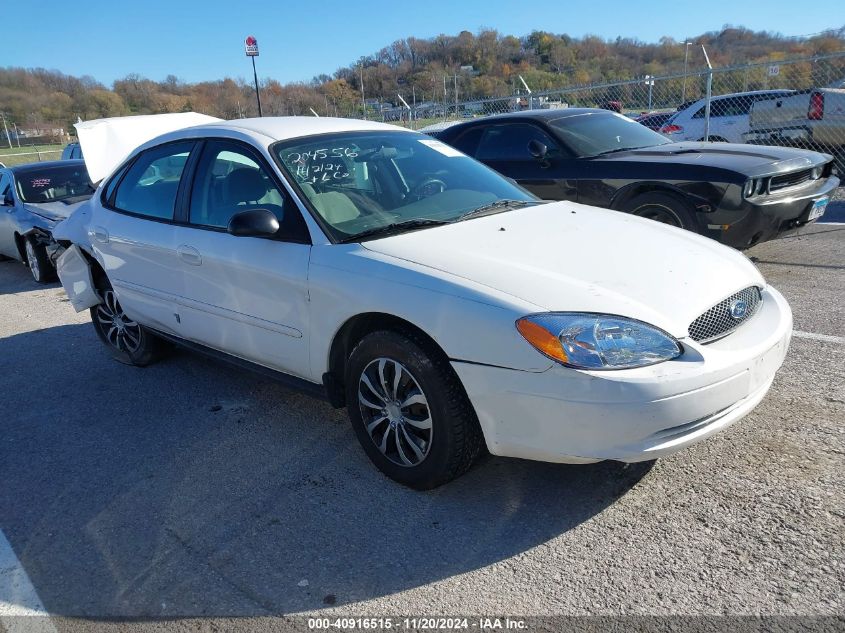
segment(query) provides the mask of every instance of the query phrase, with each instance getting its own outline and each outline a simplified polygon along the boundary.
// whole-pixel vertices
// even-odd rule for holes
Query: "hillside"
[[[362,74],[366,99],[393,101],[397,92],[419,101],[454,101],[456,86],[460,100],[512,95],[521,87],[520,74],[534,91],[683,71],[686,45],[665,36],[658,43],[644,43],[629,37],[608,41],[592,36],[578,38],[537,31],[521,38],[485,29],[475,34],[465,31],[457,35],[440,35],[431,39],[405,38],[330,74],[321,75],[306,83],[282,84],[268,76],[262,79],[262,101],[265,115],[310,114],[310,107],[320,114],[349,115],[360,111]],[[75,120],[134,114],[195,111],[230,119],[255,114],[255,100],[251,84],[231,78],[188,84],[173,76],[157,82],[131,73],[108,88],[90,76],[73,77],[54,70],[3,67],[0,71],[0,108],[9,123],[24,129],[59,127],[70,129]],[[726,25],[720,32],[708,32],[690,40],[689,70],[703,67],[699,44],[705,44],[714,67],[810,56],[845,50],[845,27],[806,38],[793,38]]]

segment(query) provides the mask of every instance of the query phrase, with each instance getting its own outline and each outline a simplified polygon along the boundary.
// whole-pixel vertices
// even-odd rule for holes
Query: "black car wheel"
[[[456,478],[470,468],[482,449],[483,439],[475,413],[457,376],[444,355],[413,334],[390,331],[377,331],[366,336],[355,347],[350,355],[346,373],[346,395],[348,411],[358,439],[370,459],[384,474],[398,482],[416,489],[431,489]]]
[[[46,249],[43,245],[37,244],[32,237],[25,239],[24,248],[27,265],[35,281],[39,283],[47,283],[54,280],[56,277],[55,269],[51,263],[47,254]]]
[[[698,228],[695,219],[695,213],[690,204],[678,196],[662,192],[649,192],[637,196],[623,206],[623,210],[634,215],[693,231],[698,232]]]
[[[90,308],[91,319],[98,336],[108,348],[113,358],[125,364],[143,366],[150,364],[160,357],[164,349],[164,342],[125,314],[112,288],[108,287],[98,291],[102,299],[101,303]]]

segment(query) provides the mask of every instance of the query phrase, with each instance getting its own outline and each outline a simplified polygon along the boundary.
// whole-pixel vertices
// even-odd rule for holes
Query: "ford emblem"
[[[737,320],[741,320],[746,316],[748,308],[748,302],[742,299],[736,299],[730,303],[729,310],[730,315],[733,319]]]

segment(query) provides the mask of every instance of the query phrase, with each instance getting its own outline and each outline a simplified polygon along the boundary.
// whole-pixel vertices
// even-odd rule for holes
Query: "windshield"
[[[348,241],[358,235],[378,233],[378,229],[397,226],[408,230],[456,220],[469,211],[502,200],[535,203],[537,198],[492,170],[445,144],[422,134],[397,131],[367,131],[328,134],[277,143],[272,148],[283,166],[323,221],[324,226],[335,241]],[[418,220],[433,221],[426,224]]]
[[[590,157],[627,149],[636,149],[666,144],[671,142],[663,136],[632,120],[619,114],[607,112],[591,112],[575,115],[547,121],[557,135],[579,158]]]
[[[96,189],[91,182],[85,167],[81,165],[62,165],[22,171],[16,174],[17,186],[17,191],[21,201],[29,203],[44,203],[64,200],[80,197],[90,197]]]

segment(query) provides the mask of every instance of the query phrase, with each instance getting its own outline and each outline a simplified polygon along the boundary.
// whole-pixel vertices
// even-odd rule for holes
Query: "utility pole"
[[[709,141],[710,120],[711,112],[712,82],[713,77],[712,66],[703,43],[701,46],[709,71],[708,70],[706,89],[705,120],[704,141]]]
[[[682,98],[681,102],[682,104],[686,102],[686,91],[687,73],[688,65],[689,47],[692,43],[688,41],[685,41],[685,53],[684,70],[684,74],[682,88]]]
[[[367,118],[366,105],[364,89],[364,83],[363,64],[359,64],[360,78],[361,93],[362,101],[362,106],[363,114],[365,121]]]
[[[446,77],[444,74],[443,79],[443,103],[442,101],[443,109],[443,121],[445,122],[447,118],[447,96],[446,81]]]
[[[13,147],[6,123],[5,113],[0,113],[0,118],[2,118],[5,132],[8,144],[9,144],[9,148],[13,148]]]

